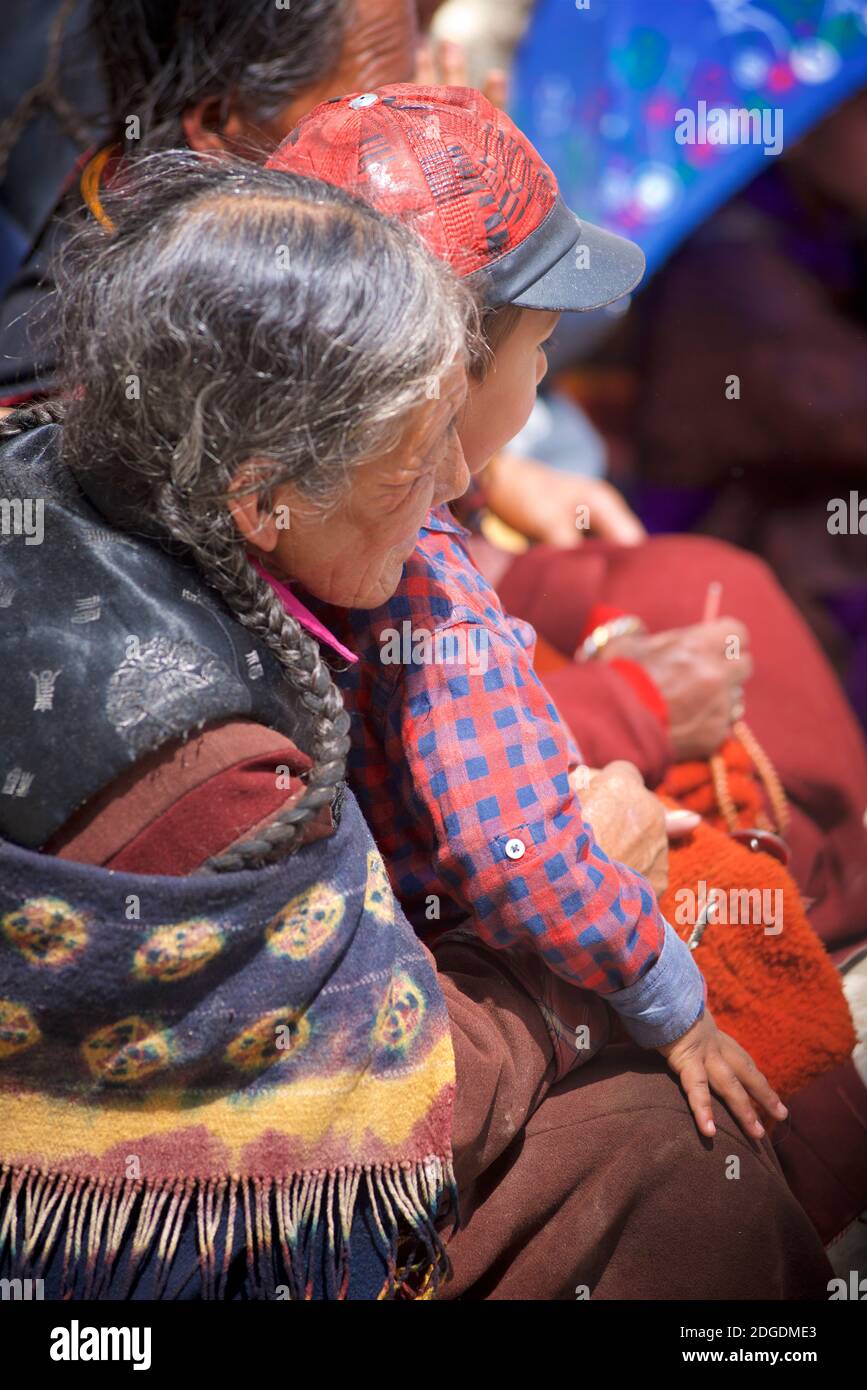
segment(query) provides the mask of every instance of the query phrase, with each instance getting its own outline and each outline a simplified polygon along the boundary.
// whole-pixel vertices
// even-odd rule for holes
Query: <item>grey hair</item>
[[[326,506],[345,491],[353,466],[386,453],[402,437],[407,412],[423,400],[455,360],[465,360],[478,318],[472,293],[406,229],[331,185],[239,161],[172,151],[146,156],[124,176],[122,189],[104,203],[114,234],[90,227],[77,237],[59,266],[62,357],[69,396],[63,435],[64,458],[76,473],[90,472],[144,522],[151,522],[185,549],[239,620],[269,646],[283,666],[289,689],[314,716],[313,766],[303,800],[271,825],[261,839],[209,863],[216,870],[261,863],[300,844],[302,822],[332,798],[346,768],[348,717],[316,643],[295,621],[254,567],[225,504],[232,482],[242,465],[255,458],[258,473],[250,485],[264,507],[284,482]]]

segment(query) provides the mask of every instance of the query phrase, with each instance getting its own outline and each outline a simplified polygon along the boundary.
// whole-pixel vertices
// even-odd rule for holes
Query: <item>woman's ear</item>
[[[231,96],[227,99],[210,97],[184,109],[181,118],[182,129],[188,146],[195,151],[231,155],[262,163],[310,108],[310,104],[302,98],[292,103],[272,121],[250,119]]]
[[[257,484],[261,485],[261,475],[252,463],[247,463],[239,469],[232,481],[226,503],[228,510],[237,529],[245,540],[258,551],[271,552],[276,548],[278,539],[277,508],[263,508],[261,494],[256,488]]]
[[[245,150],[250,140],[247,123],[233,100],[209,97],[185,108],[180,119],[187,144],[191,149],[201,152],[234,154]]]

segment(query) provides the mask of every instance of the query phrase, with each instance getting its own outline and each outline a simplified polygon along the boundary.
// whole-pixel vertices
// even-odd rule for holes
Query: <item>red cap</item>
[[[579,219],[562,202],[554,174],[509,118],[475,89],[394,84],[371,92],[332,99],[319,105],[305,117],[268,160],[268,167],[309,175],[342,188],[414,229],[436,255],[450,263],[460,277],[484,273],[483,297],[491,307],[512,303],[525,307],[555,310],[597,309],[631,291],[644,273],[644,255],[636,244]]]

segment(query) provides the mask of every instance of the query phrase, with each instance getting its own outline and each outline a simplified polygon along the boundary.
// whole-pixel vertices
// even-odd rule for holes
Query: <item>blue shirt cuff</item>
[[[704,979],[695,962],[691,951],[666,921],[663,948],[656,962],[642,978],[627,988],[602,996],[617,1012],[634,1041],[643,1047],[658,1047],[673,1042],[684,1034],[698,1019],[704,1011],[706,991]]]

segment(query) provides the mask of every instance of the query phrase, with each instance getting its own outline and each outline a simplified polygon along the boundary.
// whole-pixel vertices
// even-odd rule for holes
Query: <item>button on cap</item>
[[[378,95],[374,93],[365,93],[351,100],[349,103],[350,109],[357,109],[371,106],[379,101]]]

